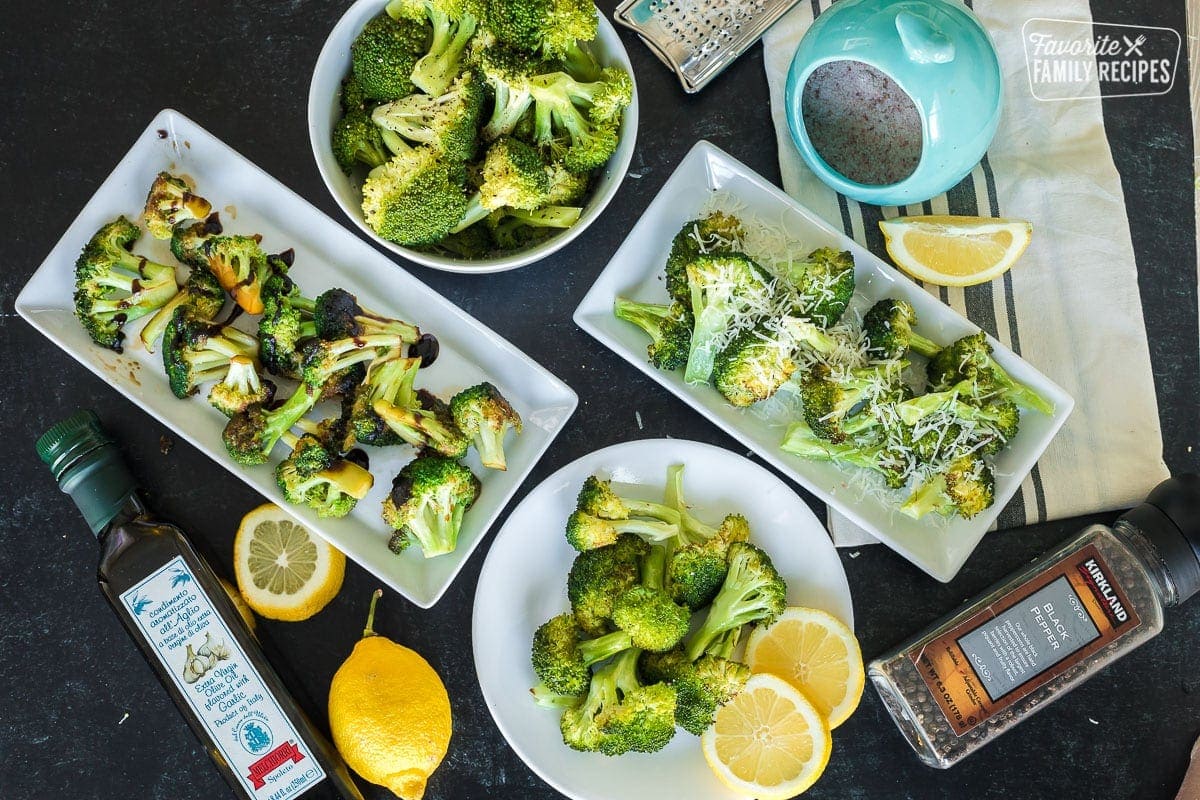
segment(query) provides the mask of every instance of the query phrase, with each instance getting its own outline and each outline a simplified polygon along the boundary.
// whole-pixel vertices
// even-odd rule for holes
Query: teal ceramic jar
[[[960,3],[943,0],[840,0],[816,19],[799,44],[790,68],[785,93],[787,119],[794,143],[808,166],[828,185],[850,198],[877,205],[904,205],[924,201],[953,187],[982,159],[996,131],[1001,109],[1001,80],[998,59],[990,37],[976,17]],[[892,158],[901,166],[890,172],[870,168],[844,170],[864,180],[856,180],[831,166],[823,154],[842,166]],[[898,142],[907,139],[906,154],[897,153]],[[847,124],[840,136],[833,125]],[[807,124],[804,105],[810,104]]]

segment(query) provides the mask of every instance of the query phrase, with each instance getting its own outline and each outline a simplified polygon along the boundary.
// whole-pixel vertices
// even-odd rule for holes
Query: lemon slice
[[[909,274],[923,281],[945,286],[968,286],[992,280],[1006,272],[1023,253],[1031,241],[1032,225],[1027,221],[997,218],[958,216],[910,216],[879,222],[888,253],[896,265]]]
[[[714,722],[701,737],[702,751],[711,769],[728,788],[740,795],[765,800],[783,800],[807,790],[820,776],[828,763],[832,742],[828,726],[819,711],[802,693],[780,678],[764,673],[752,675],[741,692],[717,711]]]
[[[296,522],[275,504],[264,504],[246,514],[239,525],[234,544],[234,568],[239,591],[251,609],[263,617],[287,621],[305,620],[320,611],[340,590],[345,572],[345,558],[343,554]]]
[[[745,661],[754,673],[769,673],[783,679],[801,691],[819,710],[831,729],[837,727],[850,717],[859,704],[865,684],[865,674],[859,645],[852,631],[838,619],[820,610],[791,606],[769,627],[754,629],[747,643]]]

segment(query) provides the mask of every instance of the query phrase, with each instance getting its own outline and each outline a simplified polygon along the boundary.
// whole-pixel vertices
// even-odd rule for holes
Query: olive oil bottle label
[[[120,596],[121,601],[207,733],[211,741],[239,779],[247,796],[263,800],[282,800],[299,797],[326,777],[322,768],[298,734],[181,557],[175,557]]]
[[[953,628],[908,654],[956,734],[961,736],[1141,624],[1139,618],[1099,552],[1092,544],[1076,551]]]

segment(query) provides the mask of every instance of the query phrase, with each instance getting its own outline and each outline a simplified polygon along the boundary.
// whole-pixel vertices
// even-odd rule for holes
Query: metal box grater
[[[798,0],[625,0],[616,9],[614,17],[617,22],[635,31],[659,58],[677,74],[686,92],[696,93],[752,45],[770,26],[795,5]]]

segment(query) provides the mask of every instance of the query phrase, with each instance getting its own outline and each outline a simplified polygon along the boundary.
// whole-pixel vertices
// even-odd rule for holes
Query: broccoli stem
[[[459,222],[450,232],[452,234],[457,233],[486,218],[492,212],[482,205],[481,196],[481,192],[477,192],[469,199],[468,208]]]
[[[945,493],[946,484],[944,476],[936,475],[916,488],[900,507],[900,511],[911,518],[919,520],[931,512],[941,513],[948,505]]]
[[[942,349],[940,345],[914,331],[910,331],[909,349],[927,358],[933,358]]]
[[[618,296],[614,302],[613,312],[616,317],[636,325],[644,331],[652,340],[655,347],[659,346],[663,339],[661,330],[663,321],[670,317],[670,306],[641,302]]]
[[[536,704],[541,707],[563,709],[574,707],[579,703],[579,696],[560,694],[553,691],[540,681],[539,684],[529,690]]]
[[[616,654],[633,646],[630,634],[622,630],[618,630],[593,639],[582,642],[579,646],[580,654],[585,664],[590,665],[603,661]]]

